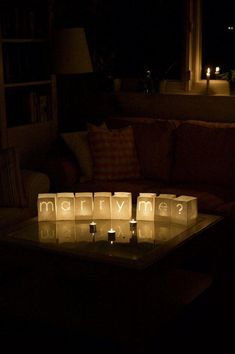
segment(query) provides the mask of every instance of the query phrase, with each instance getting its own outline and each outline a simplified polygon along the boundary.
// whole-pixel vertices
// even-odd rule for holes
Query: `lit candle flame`
[[[206,77],[210,77],[210,74],[211,70],[209,66],[207,69],[206,75],[208,76]]]

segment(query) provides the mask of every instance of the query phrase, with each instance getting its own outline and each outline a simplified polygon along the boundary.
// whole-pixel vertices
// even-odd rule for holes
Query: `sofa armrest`
[[[50,188],[50,181],[48,176],[44,173],[28,170],[22,170],[22,176],[24,187],[29,208],[32,216],[37,214],[37,198],[39,193],[48,193]]]

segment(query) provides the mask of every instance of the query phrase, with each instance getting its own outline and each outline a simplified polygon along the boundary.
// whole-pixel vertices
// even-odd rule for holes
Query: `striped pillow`
[[[26,198],[23,186],[23,183],[20,170],[18,156],[14,148],[7,148],[9,149],[4,149],[0,151],[0,206],[9,207],[26,207]]]
[[[135,147],[133,129],[131,126],[121,129],[114,129],[110,130],[90,125],[88,127],[88,133],[93,162],[93,178],[99,180],[118,180],[130,178],[140,178],[140,170]]]

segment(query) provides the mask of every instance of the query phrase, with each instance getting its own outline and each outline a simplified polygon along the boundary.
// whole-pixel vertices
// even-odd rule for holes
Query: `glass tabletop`
[[[38,222],[37,218],[30,219],[26,222],[21,224],[14,230],[8,233],[5,238],[10,241],[19,242],[28,245],[50,249],[56,251],[78,256],[82,258],[97,260],[137,268],[144,268],[160,259],[176,247],[218,222],[221,218],[213,215],[199,214],[195,224],[188,226],[179,224],[154,221],[138,221],[135,227],[130,227],[130,220],[96,220],[96,232],[90,232],[90,221],[70,221]]]

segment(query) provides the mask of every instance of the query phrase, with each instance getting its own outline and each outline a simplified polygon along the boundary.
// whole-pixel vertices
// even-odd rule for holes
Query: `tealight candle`
[[[93,221],[92,221],[89,226],[90,226],[90,233],[95,233],[97,231],[96,227],[96,223]]]
[[[113,231],[112,227],[108,232],[108,241],[112,241],[111,242],[115,241],[116,233],[114,229]]]
[[[137,221],[133,219],[131,220],[130,221],[130,228],[131,230],[135,229],[137,225]]]
[[[208,67],[206,73],[206,90],[207,94],[209,94],[209,90],[210,76],[210,71],[211,73],[210,67]]]

